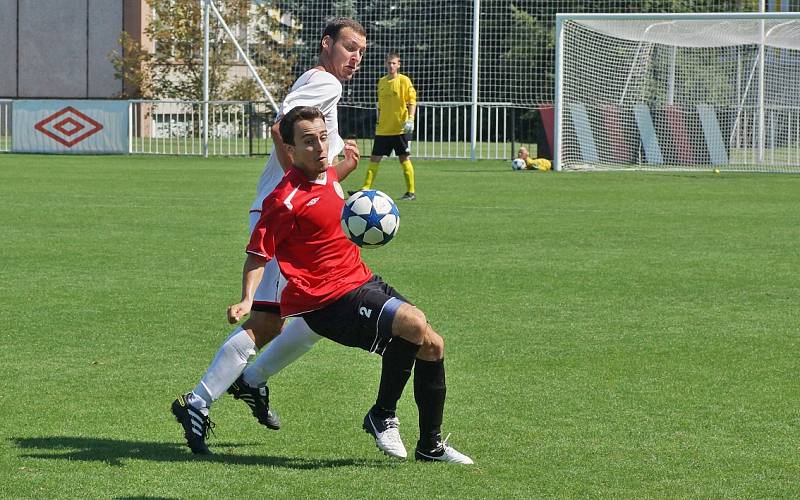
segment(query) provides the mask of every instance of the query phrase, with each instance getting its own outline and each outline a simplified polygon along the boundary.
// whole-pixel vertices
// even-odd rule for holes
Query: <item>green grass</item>
[[[400,205],[402,224],[397,238],[385,248],[363,252],[367,264],[419,305],[446,339],[448,396],[444,428],[457,448],[477,460],[474,468],[393,462],[379,454],[359,425],[376,392],[379,358],[325,341],[272,380],[273,402],[285,422],[279,433],[260,428],[241,403],[224,397],[212,410],[217,429],[209,444],[217,455],[203,460],[189,454],[167,407],[175,396],[193,387],[229,330],[224,307],[238,298],[247,213],[263,158],[214,158],[45,156],[0,154],[0,497],[76,498],[183,497],[337,498],[724,497],[800,497],[800,368],[797,299],[800,295],[799,176],[710,174],[511,172],[506,162],[416,162],[418,201]],[[404,191],[400,169],[394,161],[385,161],[376,186],[397,197]],[[416,409],[408,389],[398,409],[407,446],[416,440]],[[351,190],[362,181],[364,165],[344,185]]]

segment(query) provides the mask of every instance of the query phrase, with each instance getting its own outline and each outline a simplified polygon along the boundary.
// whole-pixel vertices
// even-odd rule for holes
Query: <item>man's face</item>
[[[525,148],[520,148],[518,151],[518,158],[525,159],[527,159],[529,155],[528,150]]]
[[[329,62],[330,68],[327,68],[336,78],[343,82],[351,80],[357,70],[362,59],[366,48],[366,37],[355,32],[352,28],[344,27],[339,32],[335,40],[327,37],[322,41],[323,52]]]
[[[328,134],[325,122],[321,119],[317,118],[313,120],[299,120],[294,125],[294,145],[287,145],[287,149],[293,159],[293,164],[302,170],[310,181],[315,179],[327,169],[328,139]]]
[[[386,61],[386,68],[389,75],[396,76],[399,70],[400,66],[400,59],[395,57],[396,58],[391,58]]]

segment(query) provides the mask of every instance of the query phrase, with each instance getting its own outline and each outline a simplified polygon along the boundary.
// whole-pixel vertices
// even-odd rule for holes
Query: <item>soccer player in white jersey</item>
[[[320,337],[309,329],[303,322],[289,322],[284,329],[279,307],[281,293],[285,282],[281,276],[277,261],[273,260],[267,268],[254,297],[253,309],[246,321],[232,332],[222,345],[202,378],[191,392],[178,397],[172,404],[172,412],[183,427],[187,443],[193,453],[209,454],[205,439],[210,423],[208,412],[210,405],[227,391],[247,403],[260,424],[272,429],[280,428],[279,416],[269,408],[269,395],[266,380],[309,350]],[[258,182],[257,194],[250,211],[250,231],[254,228],[261,215],[262,200],[275,188],[292,164],[278,131],[282,117],[296,106],[314,106],[323,112],[329,145],[328,163],[332,165],[344,149],[346,158],[342,162],[350,171],[356,167],[359,159],[357,146],[350,140],[346,145],[338,133],[337,105],[342,95],[342,83],[351,80],[359,66],[366,48],[366,35],[363,26],[351,19],[339,18],[329,22],[323,31],[320,41],[318,64],[299,77],[284,100],[276,122],[270,130],[275,146]],[[247,361],[269,342],[269,346],[248,368]]]
[[[419,411],[419,437],[415,452],[416,460],[472,464],[471,459],[448,445],[441,432],[446,393],[444,359],[444,340],[428,323],[425,314],[368,268],[361,258],[359,249],[343,233],[340,222],[345,197],[339,180],[351,172],[354,166],[343,162],[331,167],[327,161],[329,135],[321,112],[317,108],[300,106],[288,111],[280,125],[280,134],[292,158],[293,166],[263,203],[262,215],[252,233],[243,270],[241,301],[227,308],[229,321],[235,322],[250,312],[267,262],[277,259],[287,282],[280,301],[281,316],[295,316],[293,323],[306,323],[317,333],[342,345],[359,348],[382,355],[381,378],[376,402],[364,417],[363,428],[375,438],[376,445],[389,456],[405,459],[407,453],[400,437],[397,404],[414,368],[414,398]]]

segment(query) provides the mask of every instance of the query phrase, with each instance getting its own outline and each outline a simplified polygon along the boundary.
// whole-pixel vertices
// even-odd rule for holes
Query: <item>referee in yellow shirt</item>
[[[378,105],[378,119],[375,137],[363,189],[371,189],[376,177],[383,156],[389,156],[393,149],[403,169],[407,191],[399,200],[415,200],[414,170],[410,158],[409,142],[414,129],[414,118],[416,107],[416,92],[410,79],[405,75],[399,73],[400,55],[392,51],[386,58],[387,75],[380,78],[377,85]]]

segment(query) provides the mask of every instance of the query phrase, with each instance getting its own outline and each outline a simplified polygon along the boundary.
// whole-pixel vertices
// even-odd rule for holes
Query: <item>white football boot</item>
[[[399,429],[399,419],[395,417],[380,419],[374,416],[371,411],[365,415],[363,426],[364,430],[375,438],[376,446],[387,455],[392,457],[404,459],[407,458],[407,452],[400,436]]]
[[[456,450],[446,443],[450,436],[449,433],[446,439],[439,442],[433,450],[428,450],[420,449],[418,445],[415,452],[415,459],[422,461],[439,461],[443,462],[469,465],[474,464],[473,460],[469,457]]]

